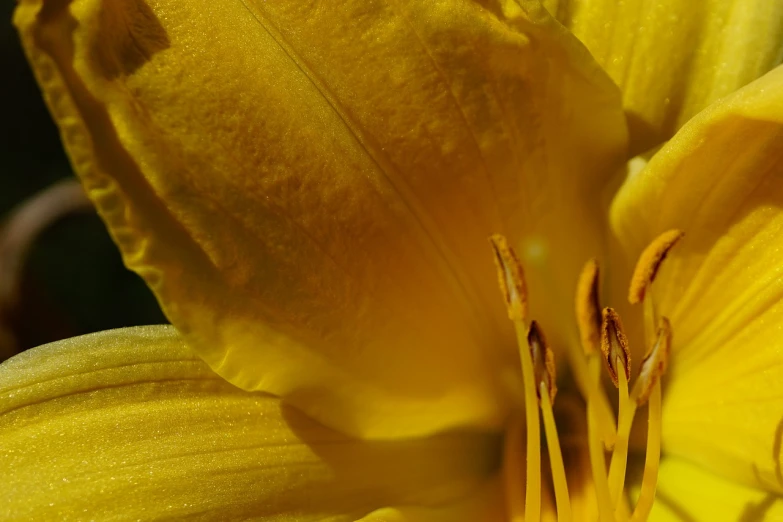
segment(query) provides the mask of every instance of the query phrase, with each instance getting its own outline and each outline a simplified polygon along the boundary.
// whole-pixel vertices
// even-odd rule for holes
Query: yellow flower
[[[782,2],[552,1],[496,0],[290,2],[179,0],[21,0],[14,20],[75,168],[130,266],[147,280],[174,326],[119,330],[55,343],[17,356],[0,367],[0,516],[12,520],[197,518],[201,519],[487,521],[564,518],[570,509],[574,520],[645,519],[658,485],[650,519],[733,520],[783,516],[780,451],[783,434],[783,307],[778,244],[783,238],[783,69],[777,68],[783,32]],[[644,305],[625,305],[636,259],[642,259],[632,292]],[[638,399],[642,444],[627,430]],[[609,372],[597,365],[601,335]],[[659,348],[639,371],[643,353],[655,342]],[[600,380],[598,372],[612,374],[620,391]],[[615,448],[608,470],[601,441]],[[595,267],[602,268],[603,293],[597,290]],[[623,475],[629,436],[628,481]],[[549,445],[540,445],[538,422]]]

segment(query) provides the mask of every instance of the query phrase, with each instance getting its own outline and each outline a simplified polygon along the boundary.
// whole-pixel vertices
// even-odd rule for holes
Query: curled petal
[[[632,136],[634,151],[639,152],[668,139],[688,120],[710,104],[751,82],[779,64],[783,55],[783,0],[746,0],[740,3],[730,0],[668,0],[646,1],[586,0],[564,1],[551,0],[545,2],[557,17],[583,41],[597,60],[620,86]]]
[[[783,318],[783,263],[778,246],[783,240],[783,66],[708,108],[687,125],[637,173],[628,178],[612,204],[611,217],[614,230],[634,260],[646,243],[669,229],[680,228],[688,238],[671,251],[650,291],[657,313],[670,319],[672,335],[670,366],[664,379],[663,438],[664,451],[699,463],[706,468],[751,485],[758,485],[758,475],[778,491],[783,491],[783,476],[779,473],[783,385],[783,337],[779,334]]]
[[[513,358],[504,341],[510,336],[494,286],[492,262],[483,247],[488,234],[505,232],[519,245],[530,235],[543,267],[557,271],[558,295],[570,295],[582,259],[573,235],[598,240],[599,199],[592,198],[624,152],[624,124],[616,88],[573,37],[532,3],[504,3],[359,0],[320,2],[87,0],[23,0],[14,19],[76,169],[122,251],[127,265],[142,275],[158,297],[167,316],[215,371],[243,389],[268,391],[284,398],[321,422],[354,434],[375,437],[411,436],[459,425],[499,428],[506,414],[497,373]]]

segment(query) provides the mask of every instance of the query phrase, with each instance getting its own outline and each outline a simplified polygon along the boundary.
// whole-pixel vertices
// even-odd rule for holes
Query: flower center
[[[666,369],[671,343],[671,328],[668,318],[657,315],[652,297],[646,294],[667,254],[683,235],[674,229],[659,236],[644,250],[637,263],[630,285],[628,298],[631,304],[644,303],[644,332],[650,346],[630,391],[631,361],[629,346],[620,317],[613,308],[600,308],[598,262],[592,259],[584,266],[576,291],[576,316],[582,346],[568,346],[569,363],[578,388],[586,405],[587,443],[594,495],[599,517],[602,522],[646,520],[652,507],[656,490],[661,440],[661,377]],[[489,239],[494,250],[499,285],[505,300],[509,319],[513,322],[517,337],[525,397],[525,422],[513,417],[506,433],[504,452],[504,474],[508,516],[512,522],[541,521],[542,474],[541,469],[541,426],[542,422],[549,458],[551,483],[559,522],[572,521],[572,505],[553,403],[557,392],[554,356],[538,323],[528,318],[528,295],[522,266],[514,251],[503,236],[495,235]],[[639,496],[633,510],[629,509],[624,492],[630,431],[637,408],[646,404],[648,408],[648,427],[645,463]],[[616,418],[601,382],[603,365],[618,391]],[[524,437],[526,446],[523,458],[521,441]],[[611,457],[607,471],[607,455],[610,451]]]

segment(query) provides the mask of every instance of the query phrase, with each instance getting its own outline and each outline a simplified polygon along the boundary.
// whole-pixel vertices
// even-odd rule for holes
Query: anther
[[[599,266],[596,259],[591,259],[584,267],[579,278],[576,293],[575,305],[577,321],[583,348],[586,354],[598,353],[600,345],[601,312],[599,294]]]
[[[545,338],[541,329],[536,321],[532,321],[527,336],[527,341],[530,349],[533,365],[535,380],[537,384],[536,389],[540,402],[541,400],[540,388],[542,383],[547,391],[549,397],[550,403],[553,403],[557,392],[556,381],[556,372],[553,352],[546,342]]]
[[[514,251],[509,245],[505,237],[495,233],[489,239],[494,251],[494,258],[497,269],[499,285],[506,303],[509,318],[513,321],[527,321],[527,290],[522,267]]]
[[[619,316],[614,309],[607,307],[602,311],[601,336],[601,348],[608,370],[610,376],[615,386],[619,388],[618,371],[623,371],[627,382],[630,378],[631,361],[627,338],[626,336]],[[618,369],[618,361],[623,367]]]
[[[643,301],[647,289],[654,280],[656,276],[661,264],[669,252],[684,235],[682,231],[674,229],[663,233],[656,238],[647,246],[640,256],[635,267],[629,288],[628,299],[631,304],[635,304]]]
[[[635,398],[638,405],[640,406],[647,402],[653,388],[659,381],[662,376],[665,372],[667,367],[671,345],[672,333],[670,322],[666,317],[661,317],[659,325],[656,339],[650,348],[642,361],[635,391],[637,395]]]

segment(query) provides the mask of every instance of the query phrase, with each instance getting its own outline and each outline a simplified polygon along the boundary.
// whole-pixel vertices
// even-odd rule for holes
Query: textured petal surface
[[[127,265],[141,274],[157,294],[168,317],[216,372],[242,388],[276,393],[323,423],[355,434],[389,437],[423,433],[454,425],[496,426],[505,415],[498,368],[515,357],[486,238],[501,231],[551,272],[568,297],[582,261],[598,248],[592,194],[624,153],[625,133],[618,91],[576,40],[535,4],[364,0],[323,3],[240,1],[25,1],[21,2],[15,21],[74,165],[121,248]]]
[[[138,520],[194,518],[208,520],[354,521],[383,506],[408,505],[423,507],[452,502],[481,487],[493,464],[497,439],[477,434],[443,434],[428,439],[373,442],[355,440],[325,428],[267,394],[243,391],[222,380],[187,348],[171,326],[116,330],[71,339],[33,349],[0,365],[0,518],[7,520]]]
[[[551,0],[544,2],[565,26],[574,32],[622,89],[635,149],[639,151],[667,139],[690,118],[709,104],[754,80],[778,64],[783,56],[783,0],[697,0],[684,2],[680,0],[632,0],[620,2],[613,0]]]
[[[406,506],[380,509],[372,512],[358,522],[507,522],[508,518],[504,509],[503,486],[499,479],[488,482],[480,488],[461,499],[455,502],[436,507],[422,507]]]
[[[743,522],[783,520],[783,503],[779,496],[757,489],[738,484],[719,477],[697,466],[678,459],[668,458],[661,463],[656,499],[649,520],[651,522]]]
[[[672,362],[666,380],[663,426],[664,450],[691,459],[706,467],[750,484],[783,490],[780,462],[783,410],[783,219],[783,66],[706,110],[685,127],[642,170],[628,179],[611,208],[613,227],[630,254],[628,259],[634,259],[646,242],[667,229],[678,228],[686,234],[664,263],[652,289],[657,311],[671,319],[674,338]]]

